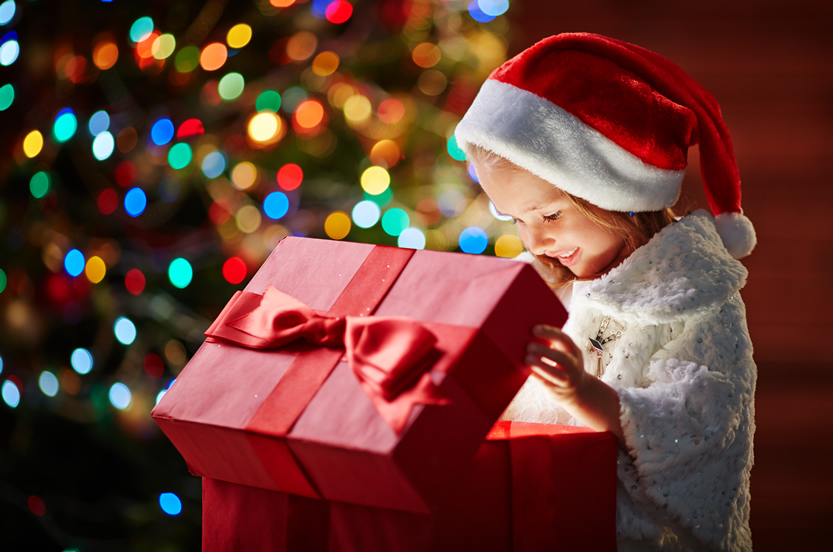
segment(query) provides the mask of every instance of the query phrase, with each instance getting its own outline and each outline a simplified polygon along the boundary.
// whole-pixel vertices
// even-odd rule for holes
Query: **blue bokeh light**
[[[110,118],[107,112],[103,110],[101,110],[92,115],[89,121],[88,126],[90,132],[93,136],[97,136],[103,132],[108,131],[110,123]]]
[[[488,16],[496,17],[505,13],[509,7],[509,0],[477,0],[477,3],[481,11]]]
[[[14,16],[16,11],[16,3],[12,0],[8,0],[0,5],[0,25],[4,25],[10,22]]]
[[[93,153],[97,160],[102,161],[110,157],[114,151],[115,145],[115,141],[112,135],[109,131],[103,131],[96,136],[93,142]]]
[[[21,397],[20,395],[20,391],[15,383],[8,380],[3,383],[2,390],[2,396],[7,405],[13,408],[18,406]]]
[[[424,249],[426,244],[426,238],[423,232],[417,228],[410,227],[404,230],[398,237],[398,245],[401,248],[416,249]]]
[[[147,205],[147,198],[143,190],[139,188],[133,188],[126,193],[124,200],[125,209],[130,216],[136,217],[143,213]]]
[[[352,218],[354,223],[361,228],[369,228],[376,224],[379,220],[381,215],[381,209],[373,200],[365,200],[356,204],[352,211]]]
[[[152,127],[151,132],[151,140],[157,145],[162,146],[170,142],[173,138],[175,131],[174,125],[170,119],[166,118],[163,118],[156,121]]]
[[[214,151],[205,156],[201,165],[202,170],[206,177],[211,178],[216,178],[222,174],[226,167],[226,160],[222,153],[218,151]]]
[[[480,182],[475,169],[474,164],[470,163],[469,164],[467,170],[469,177],[474,181],[479,183]]]
[[[478,0],[472,0],[468,6],[468,11],[472,18],[479,22],[484,23],[489,22],[495,19],[495,16],[487,14],[483,12],[479,5]]]
[[[288,198],[283,192],[276,191],[267,195],[264,201],[263,206],[265,214],[270,218],[276,220],[281,218],[287,214],[289,206],[289,202]]]
[[[182,510],[182,505],[181,501],[177,495],[173,493],[161,493],[159,497],[159,502],[160,506],[165,513],[172,516],[180,514]]]
[[[129,406],[132,399],[132,395],[129,388],[124,383],[117,382],[110,387],[109,394],[109,400],[114,407],[120,410],[124,410]]]
[[[137,331],[135,326],[132,321],[125,317],[119,317],[114,324],[114,334],[119,342],[125,345],[130,345],[135,339],[137,335]]]
[[[59,388],[58,378],[51,372],[45,371],[41,373],[39,380],[39,387],[44,394],[53,398],[57,393]]]
[[[462,251],[466,253],[479,254],[484,252],[488,244],[488,238],[484,230],[478,227],[468,227],[462,231],[459,237],[459,245]]]
[[[64,267],[67,273],[72,276],[75,277],[79,276],[84,270],[86,262],[84,255],[77,249],[71,249],[66,255],[64,261]]]
[[[84,348],[78,348],[73,351],[70,358],[71,365],[76,372],[83,375],[88,373],[92,370],[93,364],[93,358],[90,352]]]

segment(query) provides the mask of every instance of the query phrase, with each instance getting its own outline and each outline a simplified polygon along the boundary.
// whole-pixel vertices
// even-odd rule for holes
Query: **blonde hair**
[[[617,236],[621,237],[626,247],[634,250],[648,242],[656,233],[677,220],[677,216],[672,208],[657,211],[626,213],[606,210],[592,204],[588,201],[562,191],[579,212],[596,224]],[[465,142],[463,146],[468,161],[476,160],[477,164],[520,171],[526,170],[490,150]],[[559,287],[579,278],[567,268],[548,257],[532,254],[538,261],[552,272],[555,281],[549,284],[554,287]]]

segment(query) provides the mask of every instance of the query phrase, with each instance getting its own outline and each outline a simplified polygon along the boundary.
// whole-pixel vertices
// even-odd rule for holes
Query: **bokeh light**
[[[372,195],[378,195],[385,191],[390,186],[390,176],[387,170],[382,167],[376,166],[371,166],[362,173],[361,180],[361,186],[366,192]]]
[[[7,84],[0,87],[0,111],[3,111],[9,108],[12,104],[14,100],[15,94],[14,88],[11,84]]]
[[[392,190],[389,186],[385,191],[380,194],[376,195],[370,194],[364,190],[363,194],[365,198],[363,199],[372,201],[381,207],[385,207],[391,201],[392,197]]]
[[[363,123],[368,120],[372,113],[372,107],[370,101],[364,96],[359,94],[355,94],[345,101],[343,108],[345,117],[349,123],[356,125]]]
[[[128,272],[125,277],[125,286],[129,293],[135,295],[139,295],[144,290],[146,282],[144,274],[139,270],[134,268],[129,271]]]
[[[239,209],[235,217],[235,221],[238,228],[242,233],[250,234],[256,231],[260,227],[262,220],[261,214],[258,208],[252,205],[246,205]]]
[[[94,284],[101,282],[106,274],[106,266],[103,260],[97,256],[92,256],[87,261],[85,268],[85,274],[90,282]]]
[[[214,151],[205,156],[201,165],[202,170],[206,177],[211,178],[215,178],[221,175],[225,169],[226,165],[226,160],[223,154],[218,151]]]
[[[137,331],[133,322],[129,319],[125,317],[119,317],[114,324],[114,334],[117,340],[124,345],[129,345],[133,343],[137,335]]]
[[[262,112],[255,115],[250,121],[248,125],[248,133],[252,140],[259,142],[265,142],[271,140],[278,132],[280,128],[280,120],[275,114],[271,112]]]
[[[37,156],[41,151],[43,147],[43,136],[39,130],[33,130],[26,135],[23,142],[23,150],[25,155],[30,158]]]
[[[12,0],[8,0],[0,4],[0,25],[4,25],[11,21],[16,11],[16,3]]]
[[[307,100],[298,105],[295,111],[294,116],[296,121],[299,126],[305,129],[312,129],[321,123],[324,116],[324,112],[322,104],[316,100]]]
[[[186,46],[178,52],[174,59],[174,64],[178,72],[183,73],[190,73],[200,65],[201,54],[199,48],[195,46]]]
[[[276,191],[267,195],[263,203],[263,209],[265,214],[271,219],[276,220],[285,216],[288,211],[289,205],[289,201],[287,197],[283,192]]]
[[[124,206],[127,213],[132,217],[137,217],[143,213],[147,205],[147,197],[143,190],[139,188],[132,188],[126,193],[124,200]]]
[[[371,162],[375,165],[381,166],[388,169],[396,165],[399,161],[401,157],[401,152],[399,146],[392,140],[386,139],[378,142],[372,147],[369,157]]]
[[[200,135],[204,134],[204,127],[202,123],[199,119],[193,118],[185,121],[180,125],[175,136],[181,139]]]
[[[50,186],[50,179],[48,173],[41,171],[35,173],[30,180],[30,191],[33,196],[38,199],[42,198],[48,193]]]
[[[241,23],[234,26],[228,31],[226,39],[227,43],[230,48],[238,49],[247,45],[250,41],[252,37],[252,30],[249,25]]]
[[[132,396],[130,389],[124,384],[119,381],[111,386],[108,394],[111,404],[116,408],[120,410],[126,409],[131,404]]]
[[[484,252],[488,244],[488,237],[484,230],[478,227],[467,227],[460,234],[458,241],[460,249],[465,253],[480,254]]]
[[[495,16],[484,13],[480,7],[479,0],[472,0],[468,6],[468,11],[471,16],[474,20],[482,23],[486,23],[491,21],[495,19]]]
[[[39,386],[42,392],[47,396],[54,397],[57,393],[59,389],[59,383],[57,378],[51,371],[43,371],[38,380]]]
[[[182,510],[182,505],[181,501],[177,495],[173,493],[161,493],[159,496],[159,503],[162,510],[167,514],[173,516],[180,514]]]
[[[440,94],[446,89],[448,82],[446,77],[442,72],[435,69],[429,69],[421,74],[418,80],[418,89],[428,96],[436,96]]]
[[[3,42],[0,48],[0,65],[4,66],[8,66],[15,62],[19,56],[20,50],[19,44],[15,37]]]
[[[368,200],[363,200],[355,205],[352,211],[353,223],[362,228],[369,228],[373,226],[379,221],[381,214],[381,209],[375,202]]]
[[[77,373],[82,375],[87,374],[92,370],[94,362],[92,355],[86,348],[76,348],[72,353],[70,359],[70,363],[72,367]]]
[[[168,151],[168,162],[171,167],[178,170],[186,167],[192,161],[192,151],[190,146],[185,143],[177,143]]]
[[[223,276],[230,284],[239,284],[247,277],[247,268],[245,263],[240,257],[231,257],[223,263],[222,272]]]
[[[255,106],[258,112],[270,111],[274,113],[277,113],[281,106],[281,97],[279,93],[275,91],[268,90],[261,93],[257,98]]]
[[[385,212],[382,218],[382,229],[389,235],[397,237],[409,226],[410,222],[409,216],[407,214],[404,210],[397,208],[392,208]]]
[[[46,512],[45,503],[38,495],[33,495],[28,498],[27,504],[31,512],[35,515],[39,517],[44,516]]]
[[[345,212],[337,211],[332,213],[326,218],[324,226],[325,232],[330,239],[340,240],[344,238],[349,234],[351,227],[350,217]]]
[[[145,358],[143,363],[143,367],[146,373],[151,377],[158,378],[162,376],[164,372],[164,362],[161,357],[150,352]]]
[[[8,380],[3,383],[2,390],[2,396],[5,403],[9,406],[13,408],[18,406],[21,398],[20,391],[16,384],[13,382]]]
[[[106,160],[114,152],[115,142],[113,136],[109,131],[104,131],[96,136],[93,142],[92,148],[94,156],[100,161]]]
[[[291,60],[298,61],[303,61],[309,58],[315,51],[317,47],[318,41],[314,34],[306,31],[300,31],[288,39],[286,46],[286,54]]]
[[[478,183],[480,182],[479,178],[476,173],[475,167],[473,163],[469,163],[467,168],[467,172],[469,176],[473,181]]]
[[[325,16],[328,21],[335,24],[340,24],[345,22],[350,18],[353,13],[353,6],[345,0],[333,0],[326,8]]]
[[[251,163],[247,161],[236,165],[232,171],[231,176],[232,183],[234,187],[240,190],[247,190],[254,184],[257,178],[257,168]]]
[[[447,150],[450,156],[454,159],[460,161],[466,161],[465,152],[460,148],[454,135],[452,135],[447,142]]]
[[[496,17],[505,13],[509,7],[509,0],[477,0],[478,7],[486,16]]]
[[[200,66],[206,71],[214,71],[221,68],[225,63],[228,57],[228,51],[225,45],[221,43],[216,42],[207,45],[200,54],[199,59]]]
[[[1,269],[0,270],[0,293],[1,293],[5,290],[7,283],[7,277],[5,273],[6,272]],[[2,359],[0,356],[0,373],[2,373]]]
[[[282,99],[282,107],[285,112],[293,114],[299,105],[308,98],[308,94],[302,87],[294,86],[285,90]]]
[[[503,215],[499,213],[491,200],[489,203],[489,210],[493,217],[500,221],[507,222],[512,221],[514,217],[507,215]]]
[[[173,138],[175,129],[172,121],[167,118],[161,118],[154,123],[151,129],[151,140],[157,145],[162,146],[168,144]]]
[[[85,267],[86,261],[84,255],[77,249],[72,249],[64,256],[64,267],[67,273],[71,276],[76,277],[82,273]]]
[[[335,53],[330,51],[326,51],[318,54],[314,59],[311,66],[313,73],[319,76],[324,77],[328,76],[335,72],[338,68],[340,63],[340,57]]]
[[[174,36],[170,34],[163,34],[157,37],[156,37],[151,47],[151,52],[153,57],[158,60],[166,59],[172,55],[176,47],[176,40]]]
[[[53,135],[57,143],[62,143],[68,141],[75,133],[77,129],[77,119],[72,109],[67,108],[60,111],[56,117],[53,127]]]
[[[430,68],[437,64],[441,58],[441,50],[434,44],[426,42],[415,47],[412,53],[412,58],[415,64],[424,68]]]
[[[190,263],[185,258],[177,258],[170,263],[168,270],[168,277],[171,283],[176,287],[182,289],[186,287],[191,283],[193,276],[193,270]]]
[[[523,245],[521,241],[517,236],[511,235],[503,235],[498,238],[495,243],[495,253],[497,257],[513,258],[519,256],[523,251]]]
[[[97,202],[99,209],[103,214],[108,215],[113,213],[119,205],[119,198],[117,193],[112,189],[108,188],[103,190],[99,196]]]
[[[245,81],[241,74],[234,72],[228,74],[221,78],[218,85],[218,92],[221,98],[226,101],[231,101],[239,97],[243,92],[245,85]]]
[[[411,227],[406,229],[399,234],[398,239],[398,246],[402,248],[417,249],[424,249],[426,244],[426,238],[424,233],[420,229]]]
[[[129,34],[130,40],[134,43],[139,43],[145,40],[150,36],[154,29],[154,25],[153,20],[149,17],[142,17],[135,21],[131,27]]]
[[[277,174],[277,184],[283,189],[289,191],[293,190],[299,187],[303,180],[303,171],[299,165],[293,163],[289,163],[281,167]]]
[[[95,65],[101,70],[107,70],[114,66],[118,59],[119,55],[119,51],[117,45],[111,41],[107,40],[98,42],[94,48],[92,58]]]
[[[96,136],[109,129],[110,121],[109,115],[106,111],[102,110],[95,113],[90,117],[88,125],[89,130],[92,135]]]
[[[466,200],[462,193],[457,190],[448,190],[439,195],[438,201],[438,205],[442,213],[443,214],[448,217],[453,217],[461,215],[466,205]]]
[[[394,98],[390,98],[381,102],[377,110],[380,121],[390,124],[394,124],[400,121],[405,116],[405,108],[401,101]]]

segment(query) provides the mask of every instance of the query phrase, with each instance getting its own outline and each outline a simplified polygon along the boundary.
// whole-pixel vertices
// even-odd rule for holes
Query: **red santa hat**
[[[614,39],[587,33],[566,33],[544,39],[501,66],[491,74],[455,131],[457,142],[474,144],[493,152],[570,193],[604,209],[623,212],[660,210],[672,206],[679,197],[689,147],[699,143],[702,179],[723,243],[736,259],[749,254],[756,243],[754,228],[741,211],[740,179],[730,139],[716,99],[672,62],[654,52]]]

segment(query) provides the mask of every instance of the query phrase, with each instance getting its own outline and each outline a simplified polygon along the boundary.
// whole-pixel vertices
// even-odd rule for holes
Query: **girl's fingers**
[[[560,365],[566,370],[571,371],[581,368],[578,364],[575,357],[565,352],[551,348],[539,343],[531,342],[527,348],[527,354],[536,357],[542,357]]]
[[[582,351],[574,342],[570,337],[558,328],[546,325],[535,325],[532,330],[532,334],[536,337],[547,339],[551,341],[552,346],[577,358],[582,358]]]
[[[549,366],[539,358],[528,356],[526,360],[527,364],[535,375],[551,385],[562,387],[568,383],[568,379],[565,373],[559,368]]]

